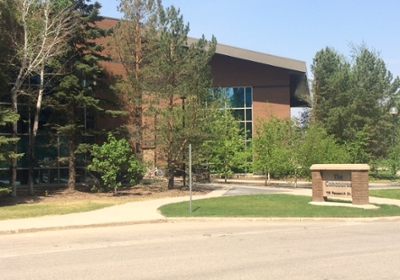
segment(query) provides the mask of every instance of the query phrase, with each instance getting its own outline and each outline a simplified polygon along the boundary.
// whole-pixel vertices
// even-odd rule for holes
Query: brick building
[[[217,88],[222,88],[227,94],[233,112],[243,128],[247,133],[247,141],[249,141],[254,133],[255,122],[258,118],[267,119],[269,115],[275,115],[281,118],[290,118],[290,109],[294,107],[302,107],[307,106],[309,91],[306,73],[306,63],[302,61],[256,52],[225,45],[219,43],[210,64],[212,68],[213,86]],[[64,164],[60,164],[57,159],[68,154],[61,147],[44,147],[48,139],[38,133],[36,157],[38,164],[35,168],[35,173],[39,183],[64,183],[68,177],[68,167]],[[27,163],[29,131],[25,122],[21,120],[19,131],[19,151],[26,154],[19,162],[18,167],[17,180],[24,184],[27,178]],[[116,61],[103,61],[102,66],[109,77],[116,75],[124,75],[124,69],[122,64]],[[115,25],[118,20],[111,18],[105,18],[97,24],[102,28],[109,28]],[[6,181],[8,177],[8,166],[0,166],[0,180]],[[78,166],[77,174],[85,175],[84,166]],[[113,128],[115,120],[108,119],[106,126]],[[99,42],[107,47],[107,38],[103,38]],[[9,135],[9,130],[0,131],[0,135]],[[99,119],[95,122],[104,126],[104,119]],[[61,143],[67,141],[61,137],[56,141]],[[188,43],[193,42],[197,39],[189,38]],[[146,155],[151,158],[151,154]]]

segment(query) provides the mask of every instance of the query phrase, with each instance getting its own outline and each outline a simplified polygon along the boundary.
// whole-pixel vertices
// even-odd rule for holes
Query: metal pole
[[[393,148],[396,142],[396,123],[394,119],[394,115],[392,115],[393,117],[393,144],[392,142],[393,146]]]
[[[191,144],[189,144],[189,180],[190,196],[190,213],[192,213],[192,157]]]
[[[395,154],[395,114],[392,114],[393,133],[392,140],[393,151]],[[393,182],[396,182],[396,170],[393,175]],[[394,160],[397,161],[397,157],[396,155]],[[394,162],[395,166],[397,166],[397,162]]]
[[[186,184],[186,167],[185,160],[186,162],[185,152],[183,148],[183,167],[182,165],[183,171],[183,186],[187,185]],[[185,129],[185,98],[182,98],[182,109],[183,113],[182,120],[182,128]]]

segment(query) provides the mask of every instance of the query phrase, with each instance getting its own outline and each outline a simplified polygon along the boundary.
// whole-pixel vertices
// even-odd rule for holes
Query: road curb
[[[47,231],[51,231],[66,230],[75,229],[94,228],[107,227],[120,226],[124,226],[140,224],[149,224],[164,223],[168,222],[167,219],[160,219],[156,220],[148,220],[138,221],[120,222],[102,223],[92,224],[80,225],[58,226],[38,228],[28,228],[18,229],[6,230],[0,231],[0,235],[7,235],[23,233],[29,233]]]
[[[69,230],[74,229],[97,228],[103,227],[124,226],[143,224],[173,223],[178,222],[195,222],[222,221],[220,222],[229,221],[236,221],[265,222],[361,222],[396,221],[400,220],[400,216],[393,216],[391,217],[377,217],[355,218],[323,218],[301,217],[270,217],[266,218],[248,217],[199,217],[193,218],[191,217],[187,218],[173,217],[162,219],[137,221],[104,223],[81,225],[59,226],[40,228],[31,228],[7,230],[0,231],[0,235],[8,235],[49,231]]]

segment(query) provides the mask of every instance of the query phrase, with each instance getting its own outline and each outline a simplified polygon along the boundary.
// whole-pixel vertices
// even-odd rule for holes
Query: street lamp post
[[[391,107],[389,111],[389,112],[392,116],[392,143],[393,149],[395,146],[395,138],[396,134],[395,129],[395,117],[398,113],[398,109],[395,107]],[[396,170],[393,175],[393,182],[397,181],[396,180]],[[394,160],[396,160],[397,156],[396,156]],[[395,153],[395,151],[392,152]]]
[[[180,97],[182,101],[182,127],[184,130],[185,126],[185,103],[186,95],[183,95]],[[186,168],[185,159],[186,161],[185,154],[185,149],[183,149],[183,153],[182,156],[183,162],[182,166],[183,170],[183,186],[186,186]]]

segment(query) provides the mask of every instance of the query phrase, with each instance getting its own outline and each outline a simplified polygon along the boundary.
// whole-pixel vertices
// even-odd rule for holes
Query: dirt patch
[[[115,199],[125,200],[144,199],[153,199],[171,197],[186,196],[190,194],[189,187],[177,186],[173,189],[167,189],[166,184],[141,184],[135,186],[119,188],[117,195],[112,192],[91,192],[90,187],[82,185],[80,186],[76,186],[75,190],[70,190],[64,186],[35,186],[35,195],[33,196],[29,195],[27,188],[23,187],[18,188],[17,193],[17,197],[5,196],[0,196],[0,206],[32,203],[73,201],[80,200],[102,200],[106,201],[109,199],[115,201]],[[192,195],[204,195],[210,192],[210,189],[198,188],[194,187],[192,190]]]

